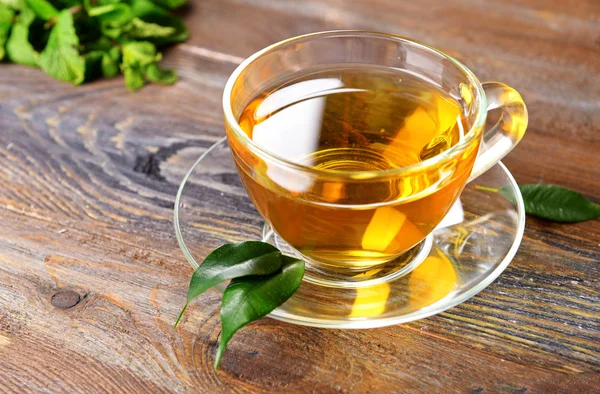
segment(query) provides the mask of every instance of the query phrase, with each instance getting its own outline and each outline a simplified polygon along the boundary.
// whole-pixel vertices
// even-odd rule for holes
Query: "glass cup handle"
[[[498,122],[488,130],[484,131],[480,149],[471,174],[468,181],[470,182],[485,172],[493,166],[512,150],[519,142],[524,135],[528,122],[528,118],[527,109],[521,95],[514,89],[504,84],[496,82],[487,82],[482,84],[487,100],[487,112],[501,107],[502,114]]]

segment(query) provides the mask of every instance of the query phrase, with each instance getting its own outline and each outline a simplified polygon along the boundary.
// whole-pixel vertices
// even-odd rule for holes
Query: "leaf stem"
[[[216,371],[219,369],[222,359],[223,354],[225,349],[225,347],[220,344],[219,345],[215,358],[214,369]]]
[[[188,302],[186,302],[186,303],[182,309],[174,325],[174,328],[177,328],[178,325],[180,320],[182,317],[188,306]]]

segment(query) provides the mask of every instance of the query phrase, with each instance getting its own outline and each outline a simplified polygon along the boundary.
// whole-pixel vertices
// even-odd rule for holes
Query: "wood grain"
[[[191,269],[177,247],[172,225],[173,202],[180,180],[197,157],[223,134],[220,96],[227,77],[244,57],[280,39],[312,31],[347,28],[372,29],[405,35],[441,48],[464,62],[483,80],[500,80],[521,91],[529,107],[530,127],[521,145],[504,161],[521,183],[544,182],[570,187],[595,200],[600,200],[600,78],[600,3],[596,1],[491,0],[405,1],[281,0],[197,0],[181,11],[192,31],[191,40],[168,51],[166,62],[178,69],[181,79],[174,87],[149,86],[136,94],[128,92],[119,78],[74,88],[50,79],[37,70],[15,65],[0,65],[0,377],[0,392],[211,392],[476,392],[536,392],[593,393],[600,387],[600,220],[566,226],[529,217],[523,243],[514,261],[495,283],[471,300],[440,315],[407,325],[362,331],[321,330],[264,319],[245,328],[232,341],[219,373],[211,370],[219,332],[218,295],[211,291],[192,305],[178,330],[171,327],[184,300]]]

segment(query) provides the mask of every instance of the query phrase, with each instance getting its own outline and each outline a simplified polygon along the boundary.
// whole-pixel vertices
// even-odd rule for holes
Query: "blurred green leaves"
[[[47,74],[59,80],[73,83],[75,85],[81,84],[84,80],[85,72],[85,61],[78,51],[79,44],[79,40],[74,27],[73,16],[68,10],[64,10],[57,16],[57,20],[52,29],[47,44],[40,56],[39,65]]]
[[[39,53],[35,50],[33,46],[29,41],[29,30],[36,17],[33,11],[24,7],[14,19],[15,21],[6,44],[6,52],[10,60],[15,63],[22,64],[34,67],[38,67],[39,63]]]
[[[176,83],[177,77],[174,71],[162,69],[158,63],[162,58],[159,48],[188,39],[188,31],[181,19],[166,10],[183,5],[185,0],[170,1],[164,0],[59,0],[0,0],[0,60],[6,59],[16,63],[40,68],[53,78],[76,85],[102,77],[112,77],[123,72],[126,85],[130,90],[137,90],[149,82],[168,84]]]
[[[148,81],[164,84],[173,84],[177,78],[175,72],[168,70],[161,70],[157,64],[161,60],[162,55],[156,51],[156,47],[153,43],[146,41],[127,42],[123,47],[123,60],[121,68],[125,77],[126,86],[131,90],[137,90]]]
[[[58,16],[59,12],[51,3],[45,0],[27,0],[26,3],[28,7],[32,10],[37,17],[45,21]]]
[[[0,60],[4,59],[6,53],[5,48],[6,42],[8,41],[9,33],[13,23],[13,19],[15,16],[15,10],[3,4],[0,4]]]

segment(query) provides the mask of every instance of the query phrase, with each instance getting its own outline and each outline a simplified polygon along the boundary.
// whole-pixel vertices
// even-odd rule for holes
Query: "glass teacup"
[[[461,63],[438,50],[408,39],[388,34],[363,31],[331,31],[300,36],[273,45],[253,55],[239,66],[227,82],[223,100],[227,135],[236,167],[248,194],[270,230],[278,235],[281,245],[305,260],[310,268],[330,278],[358,277],[391,266],[397,269],[409,263],[423,246],[423,242],[447,214],[467,182],[489,169],[510,151],[521,140],[527,125],[527,112],[522,98],[514,89],[499,83],[482,83]],[[502,117],[491,129],[484,130],[488,111],[501,107]],[[359,126],[345,122],[344,116],[361,121]],[[352,110],[344,112],[344,102],[353,104]]]

